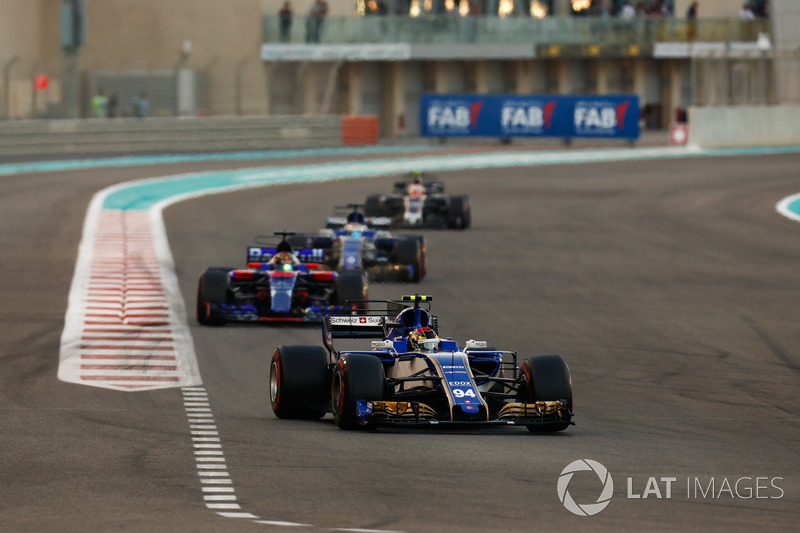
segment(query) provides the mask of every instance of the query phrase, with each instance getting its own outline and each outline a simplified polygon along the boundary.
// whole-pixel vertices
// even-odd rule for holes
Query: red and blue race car
[[[321,263],[325,254],[322,249],[310,248],[293,249],[290,240],[294,232],[274,232],[282,239],[275,245],[265,245],[265,237],[256,238],[258,245],[247,247],[247,268],[219,267],[209,267],[201,275],[198,282],[196,313],[198,322],[203,325],[221,325],[227,322],[319,322],[324,316],[333,312],[345,310],[347,300],[365,300],[368,296],[368,280],[363,270],[330,271]]]

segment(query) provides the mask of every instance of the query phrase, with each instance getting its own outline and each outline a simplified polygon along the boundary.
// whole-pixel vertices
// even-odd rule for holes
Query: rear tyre
[[[468,195],[464,195],[460,196],[454,196],[450,198],[448,217],[448,226],[453,229],[468,229],[471,225],[471,209]]]
[[[419,280],[423,280],[427,273],[427,244],[424,236],[420,235],[409,235],[408,237],[416,240],[420,243],[421,251],[421,259],[419,273]]]
[[[279,419],[318,419],[324,416],[330,401],[328,354],[321,346],[279,346],[273,354],[270,367],[269,382],[269,393],[272,410]]]
[[[228,303],[228,272],[235,269],[231,267],[208,267],[199,278],[198,285],[196,308],[196,317],[198,322],[202,325],[210,326],[215,325],[224,325],[224,319],[210,312],[209,304],[224,304]]]
[[[334,301],[335,305],[346,306],[348,300],[366,300],[368,297],[368,285],[367,278],[364,272],[360,270],[344,270],[337,272],[337,276],[335,282]],[[365,304],[353,304],[355,308],[364,308]]]
[[[570,373],[566,362],[558,355],[543,355],[530,357],[524,360],[520,367],[520,375],[523,381],[518,390],[518,398],[520,402],[531,403],[538,401],[544,401],[567,400],[569,413],[572,413],[572,385]],[[546,426],[532,425],[526,427],[529,431],[535,433],[549,433],[561,431],[569,428],[571,416],[562,422]]]
[[[372,217],[380,217],[387,216],[382,204],[380,194],[368,195],[365,203],[364,212],[365,216]]]
[[[362,423],[357,416],[356,407],[356,400],[382,401],[386,398],[385,383],[385,374],[381,361],[375,356],[363,354],[344,354],[335,366],[332,378],[331,391],[331,406],[335,422],[341,429],[348,430],[369,426]]]
[[[418,282],[424,277],[425,271],[425,258],[422,245],[419,239],[413,238],[403,239],[397,241],[390,255],[390,262],[394,264],[406,265],[412,267],[412,272],[408,281],[414,282]]]

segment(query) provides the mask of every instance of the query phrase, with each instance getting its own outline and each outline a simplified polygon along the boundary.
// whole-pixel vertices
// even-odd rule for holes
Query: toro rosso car
[[[345,215],[327,217],[326,228],[308,241],[316,247],[325,247],[325,264],[333,270],[365,270],[372,281],[387,281],[418,282],[426,276],[426,242],[423,236],[415,235],[391,235],[391,219],[384,217],[366,217],[360,210],[361,204],[348,204],[345,209],[351,210]]]
[[[391,219],[394,227],[411,228],[436,228],[465,229],[471,226],[471,211],[469,197],[465,195],[451,196],[444,193],[444,184],[439,181],[422,182],[422,173],[414,173],[411,180],[397,181],[391,194],[376,194],[366,197],[365,214],[372,217],[387,217]]]
[[[363,300],[367,298],[368,284],[364,272],[359,270],[333,271],[322,268],[323,250],[306,248],[294,250],[287,238],[293,236],[293,232],[275,232],[281,238],[277,245],[264,246],[264,237],[256,238],[257,246],[247,247],[247,268],[239,269],[228,267],[209,267],[201,274],[198,284],[196,313],[198,322],[203,325],[221,325],[227,322],[319,322],[323,316],[332,312],[344,310],[347,300]]]
[[[430,314],[430,296],[403,296],[401,301],[383,301],[384,309],[372,300],[369,308],[324,316],[322,328],[324,346],[279,346],[272,356],[269,384],[272,408],[277,417],[317,419],[332,411],[336,424],[343,429],[371,428],[379,426],[522,425],[532,432],[555,432],[564,430],[572,424],[572,384],[568,367],[559,355],[528,356],[519,361],[516,353],[488,347],[485,341],[468,340],[462,346],[450,338],[438,338],[438,318]],[[339,338],[370,340],[369,345],[361,350],[336,350],[332,341]]]

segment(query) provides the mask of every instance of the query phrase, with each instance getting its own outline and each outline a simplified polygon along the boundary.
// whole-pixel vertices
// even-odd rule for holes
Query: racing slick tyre
[[[406,265],[412,267],[412,273],[407,281],[414,282],[418,282],[424,277],[425,271],[425,256],[422,243],[416,238],[400,239],[396,243],[390,254],[390,263],[395,264]]]
[[[367,278],[364,272],[360,270],[341,270],[337,272],[333,297],[335,305],[345,307],[348,300],[366,300],[368,297],[368,285]],[[364,308],[364,304],[353,304],[352,308]]]
[[[279,419],[320,419],[326,412],[330,401],[329,394],[329,382],[328,355],[323,347],[298,345],[296,346],[279,346],[273,354],[269,373],[269,393],[272,410]]]
[[[420,235],[410,235],[407,237],[419,241],[421,248],[421,260],[419,280],[423,280],[427,272],[426,258],[427,252],[427,244],[424,236]]]
[[[376,356],[364,354],[344,354],[335,366],[332,379],[331,390],[331,406],[335,422],[341,429],[348,430],[370,426],[360,423],[356,410],[356,400],[383,401],[386,397],[385,375],[382,363]]]
[[[208,304],[225,304],[228,300],[228,272],[235,269],[231,267],[208,267],[199,278],[198,285],[196,308],[196,317],[198,322],[202,325],[224,325],[225,322],[223,318],[211,316]]]
[[[381,200],[381,194],[374,194],[368,196],[365,203],[364,212],[365,216],[370,217],[380,217],[387,216],[384,210]]]
[[[453,229],[466,229],[470,227],[471,223],[471,211],[469,197],[465,195],[460,196],[454,196],[450,198],[448,214],[448,226]]]
[[[560,355],[541,355],[527,358],[522,363],[520,367],[520,375],[522,382],[518,389],[518,401],[529,403],[541,401],[567,400],[568,410],[572,414],[572,385],[570,373],[567,364]],[[532,433],[551,433],[565,430],[570,424],[571,416],[562,422],[544,425],[530,425],[526,428]]]

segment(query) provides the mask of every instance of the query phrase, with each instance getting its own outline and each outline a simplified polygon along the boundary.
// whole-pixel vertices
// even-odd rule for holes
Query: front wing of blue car
[[[356,415],[364,426],[436,426],[440,425],[501,426],[515,425],[544,427],[550,425],[560,425],[572,420],[568,402],[560,400],[529,403],[514,402],[506,404],[499,412],[496,418],[490,419],[485,408],[474,414],[453,413],[443,419],[433,408],[421,402],[374,401],[360,400],[356,402]]]

